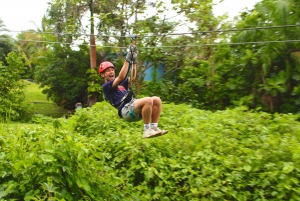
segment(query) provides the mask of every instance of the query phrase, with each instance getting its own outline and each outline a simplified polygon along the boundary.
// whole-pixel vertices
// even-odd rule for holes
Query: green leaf
[[[246,172],[250,172],[252,169],[253,168],[249,165],[245,165],[243,168]]]
[[[0,191],[0,198],[2,198],[6,196],[6,192],[4,191]]]
[[[40,156],[40,157],[43,161],[45,163],[53,162],[57,160],[51,155],[49,154],[43,154],[41,155]]]
[[[283,168],[282,171],[286,174],[287,174],[293,171],[294,169],[294,165],[291,163],[285,163]]]
[[[77,179],[76,182],[78,186],[83,188],[85,191],[90,192],[91,190],[88,180],[89,179],[83,178],[79,178],[81,179]]]

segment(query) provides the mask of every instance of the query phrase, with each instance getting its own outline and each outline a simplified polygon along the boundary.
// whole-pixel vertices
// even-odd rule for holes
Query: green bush
[[[0,90],[0,119],[4,119],[6,121],[12,120],[13,121],[21,121],[25,122],[30,120],[33,113],[32,107],[25,101],[25,96],[23,90],[25,86],[21,79],[22,74],[24,74],[25,66],[23,60],[23,56],[14,52],[10,52],[6,58],[8,66],[3,66],[0,62],[0,83],[1,81]]]
[[[169,130],[169,134],[158,138],[142,139],[142,122],[132,123],[126,123],[117,116],[117,111],[106,102],[96,103],[92,108],[84,108],[77,110],[71,118],[54,120],[51,124],[38,125],[35,129],[14,129],[3,126],[2,130],[0,162],[1,183],[0,188],[0,198],[10,200],[48,200],[52,199],[63,200],[188,200],[300,200],[299,183],[300,159],[300,124],[297,120],[298,116],[289,114],[272,114],[256,111],[247,111],[242,108],[213,112],[195,109],[185,105],[164,104],[159,124],[161,128]]]
[[[47,94],[47,98],[54,102],[59,106],[63,107],[66,109],[73,109],[76,102],[85,102],[87,97],[88,81],[89,74],[87,72],[88,68],[90,70],[88,49],[86,49],[86,46],[80,46],[80,50],[73,50],[69,47],[54,46],[52,51],[46,51],[43,57],[38,58],[36,61],[35,76],[35,80],[39,85],[42,89],[42,93]]]
[[[115,135],[124,133],[137,133],[141,134],[142,132],[143,125],[141,122],[137,123],[128,123],[122,120],[118,115],[116,109],[106,102],[98,102],[91,108],[81,108],[76,110],[75,115],[72,116],[69,121],[72,128],[77,132],[83,135],[91,137],[92,136],[96,136],[100,134],[115,134]]]
[[[32,123],[41,124],[48,124],[53,123],[54,119],[51,117],[41,114],[34,114],[32,117],[31,121]]]
[[[62,129],[52,129],[51,124],[45,125],[34,129],[17,130],[12,128],[8,129],[1,128],[3,133],[8,133],[4,137],[1,145],[0,170],[1,174],[0,197],[10,200],[82,200],[90,199],[97,200],[102,200],[106,197],[112,196],[116,190],[112,188],[107,183],[115,180],[111,177],[110,168],[105,166],[101,160],[97,160],[89,155],[93,155],[90,148],[89,139],[72,133]]]

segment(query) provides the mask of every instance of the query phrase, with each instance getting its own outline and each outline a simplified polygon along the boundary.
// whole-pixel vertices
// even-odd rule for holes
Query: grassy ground
[[[49,100],[47,100],[47,96],[46,95],[42,93],[42,89],[39,88],[39,85],[33,82],[25,81],[27,85],[25,92],[25,96],[27,101],[33,104],[34,110],[36,114],[45,114],[43,115],[54,117],[54,118],[61,117],[69,112],[68,111],[68,110],[62,108],[56,105],[56,104]]]

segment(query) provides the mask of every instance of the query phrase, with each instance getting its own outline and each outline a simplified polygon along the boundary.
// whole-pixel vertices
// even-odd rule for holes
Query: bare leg
[[[153,100],[152,115],[152,123],[154,123],[158,124],[158,120],[159,120],[162,109],[162,103],[160,98],[155,96],[150,98]],[[164,135],[168,133],[168,130],[161,130],[156,126],[158,125],[153,125],[153,126],[152,130],[153,129],[160,132],[160,135]]]
[[[158,123],[159,118],[161,113],[162,107],[161,99],[159,97],[155,96],[151,97],[151,98],[153,102],[152,113],[152,123]]]
[[[139,99],[137,99],[134,104],[134,107],[137,113],[142,116],[144,124],[148,124],[152,121],[151,120],[153,109],[153,100],[151,98],[147,97]]]
[[[161,113],[162,107],[162,103],[160,98],[156,96],[152,96],[154,97],[149,97],[138,99],[135,101],[134,106],[135,111],[140,115],[142,115],[144,126],[151,123],[155,123],[157,124]],[[168,132],[167,130],[160,130],[157,126],[153,126],[153,127],[148,128],[144,130],[143,138],[156,137],[169,133]]]

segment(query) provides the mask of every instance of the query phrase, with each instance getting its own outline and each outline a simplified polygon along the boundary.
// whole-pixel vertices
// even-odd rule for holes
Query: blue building
[[[153,79],[154,74],[156,78],[159,81],[162,77],[164,73],[164,64],[160,63],[160,64],[157,65],[159,66],[151,66],[151,63],[150,66],[145,72],[145,76],[144,80],[147,81],[152,81]],[[145,66],[149,66],[149,62],[148,64],[145,64]]]

